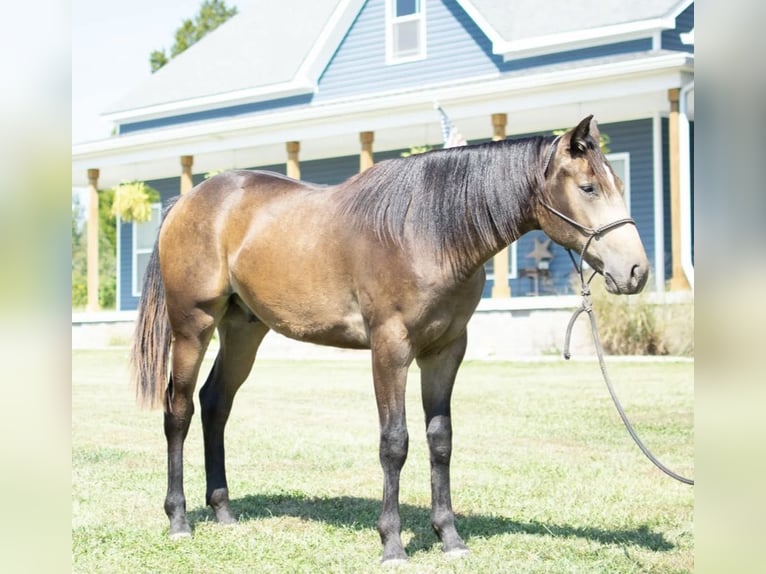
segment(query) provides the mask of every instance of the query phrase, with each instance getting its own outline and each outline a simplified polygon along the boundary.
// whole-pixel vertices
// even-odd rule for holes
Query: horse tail
[[[172,333],[166,309],[165,291],[160,271],[159,252],[159,231],[158,238],[151,254],[144,277],[130,357],[132,379],[135,386],[138,405],[143,408],[156,408],[163,404],[164,396],[168,374],[168,363]],[[175,199],[166,208],[163,214],[162,221],[175,203]]]

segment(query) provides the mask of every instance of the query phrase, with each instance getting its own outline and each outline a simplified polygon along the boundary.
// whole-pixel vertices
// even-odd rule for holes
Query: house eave
[[[564,91],[577,94],[580,99],[594,93],[604,93],[600,86],[609,85],[612,91],[619,82],[631,81],[622,91],[633,91],[643,82],[647,89],[664,88],[677,81],[677,74],[693,74],[693,56],[679,52],[626,61],[614,62],[529,74],[491,75],[457,84],[453,82],[427,86],[413,90],[398,90],[363,98],[353,98],[264,113],[205,121],[131,133],[98,141],[77,144],[72,147],[73,183],[87,168],[132,165],[185,154],[194,155],[228,150],[280,145],[292,140],[308,142],[313,139],[342,136],[361,131],[394,129],[423,123],[435,100],[450,107],[453,120],[459,120],[484,114],[485,107],[520,111],[545,104],[545,98],[560,100]]]
[[[497,40],[493,42],[493,53],[500,55],[507,61],[569,51],[602,45],[613,44],[652,37],[661,32],[675,27],[675,22],[673,18],[663,18],[634,22],[605,27],[581,30],[514,41]]]
[[[223,107],[267,101],[282,98],[313,93],[316,88],[316,83],[306,78],[298,78],[289,82],[267,86],[257,87],[217,94],[187,100],[170,102],[139,108],[112,112],[101,115],[105,119],[119,124],[124,123],[138,122],[184,114],[206,111]]]

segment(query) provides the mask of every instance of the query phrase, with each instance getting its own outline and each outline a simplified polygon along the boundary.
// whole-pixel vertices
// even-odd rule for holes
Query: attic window
[[[425,0],[387,0],[386,6],[387,36],[387,63],[394,64],[423,59],[426,55],[425,44]]]

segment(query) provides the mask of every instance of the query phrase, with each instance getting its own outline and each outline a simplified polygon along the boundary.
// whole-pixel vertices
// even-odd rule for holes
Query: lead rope
[[[695,485],[693,480],[682,476],[674,472],[661,463],[645,445],[635,431],[622,406],[615,392],[609,376],[606,365],[590,297],[591,293],[589,286],[597,271],[593,272],[586,282],[584,278],[583,271],[584,255],[592,240],[612,228],[625,224],[636,224],[632,218],[624,218],[594,229],[581,224],[562,213],[543,201],[542,205],[551,212],[585,234],[588,238],[579,254],[580,264],[578,265],[571,250],[566,250],[579,276],[581,283],[582,304],[573,314],[569,321],[566,331],[563,356],[567,361],[572,357],[569,351],[572,329],[577,319],[584,311],[588,314],[590,321],[592,336],[596,350],[602,375],[614,404],[625,426],[633,440],[648,459],[658,468],[667,475],[684,484]],[[543,165],[543,176],[547,178],[547,172],[561,136],[557,136],[551,143]]]
[[[581,294],[583,299],[580,307],[575,310],[569,321],[566,331],[563,355],[567,361],[572,357],[569,351],[572,329],[577,319],[583,312],[587,313],[590,320],[591,331],[598,358],[600,369],[610,395],[621,419],[633,440],[646,457],[658,468],[667,475],[684,484],[695,485],[693,480],[682,476],[669,469],[657,459],[638,436],[626,414],[615,392],[609,376],[604,358],[603,348],[601,344],[591,300],[589,284],[598,272],[593,272],[588,280],[584,281],[583,270],[583,260],[582,256],[593,238],[603,231],[616,225],[630,222],[635,223],[631,220],[621,220],[595,230],[588,239],[580,254],[580,264],[578,265],[571,250],[567,250],[571,260],[581,280]],[[558,213],[550,207],[546,205],[554,213]]]

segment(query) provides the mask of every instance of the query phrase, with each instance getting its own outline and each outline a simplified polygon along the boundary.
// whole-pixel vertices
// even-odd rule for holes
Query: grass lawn
[[[256,361],[255,369],[237,397],[227,430],[227,468],[233,509],[240,522],[228,527],[216,525],[204,503],[204,473],[199,406],[186,443],[185,488],[194,537],[171,543],[163,507],[166,484],[166,464],[161,412],[137,410],[127,376],[127,352],[123,350],[73,351],[72,362],[72,551],[74,572],[179,573],[244,572],[378,572],[381,549],[376,527],[383,481],[377,455],[378,429],[369,364],[365,361]],[[429,470],[417,368],[412,367],[408,384],[409,456],[401,481],[403,538],[410,560],[402,572],[605,572],[692,572],[694,567],[694,489],[665,477],[646,460],[627,434],[611,402],[595,362],[466,362],[461,369],[453,399],[452,495],[460,532],[472,551],[467,558],[450,562],[443,556],[429,521],[430,495]],[[641,437],[666,465],[686,476],[693,476],[693,362],[613,362],[609,369],[618,392]]]

